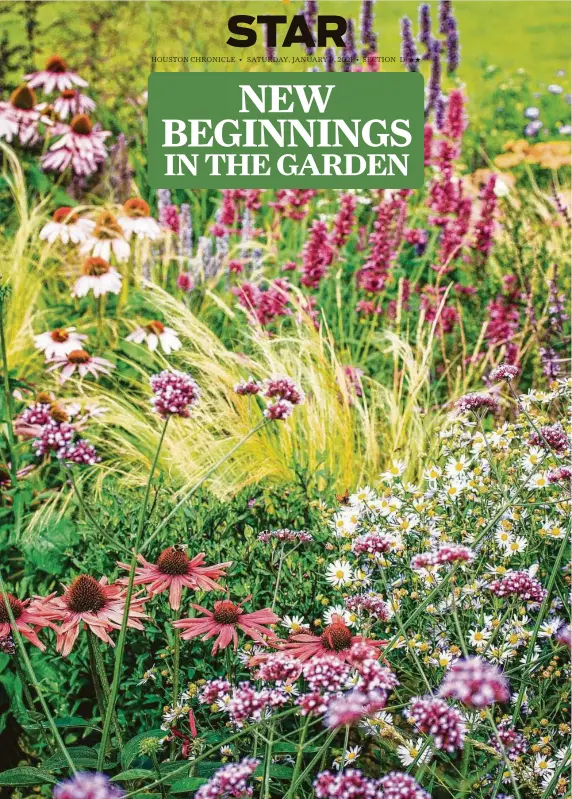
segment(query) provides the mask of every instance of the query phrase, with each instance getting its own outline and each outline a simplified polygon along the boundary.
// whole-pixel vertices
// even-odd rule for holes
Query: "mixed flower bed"
[[[30,71],[0,104],[2,249],[0,333],[3,391],[0,448],[0,525],[5,566],[0,577],[0,679],[11,704],[0,709],[7,755],[0,781],[15,798],[35,793],[60,799],[295,797],[374,799],[548,798],[568,795],[570,756],[569,623],[570,381],[567,375],[569,213],[564,189],[569,185],[565,94],[555,82],[533,106],[526,86],[519,116],[504,93],[507,138],[484,158],[469,120],[467,91],[460,81],[459,31],[451,3],[441,2],[437,19],[422,4],[418,23],[401,20],[403,66],[426,73],[425,184],[419,191],[323,192],[304,190],[149,193],[134,164],[141,160],[135,128],[119,129],[85,79],[62,56],[51,55],[42,71]],[[359,39],[350,25],[341,66],[346,71],[379,68],[372,2],[364,0]],[[323,52],[324,70],[340,66],[334,52]],[[317,4],[307,2],[304,14],[312,24]],[[130,104],[140,116],[144,96]]]

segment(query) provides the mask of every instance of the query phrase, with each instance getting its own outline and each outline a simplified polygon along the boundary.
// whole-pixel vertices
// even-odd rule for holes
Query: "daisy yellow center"
[[[24,609],[23,603],[11,594],[8,593],[6,596],[13,615],[16,620],[21,616]],[[4,602],[0,601],[0,624],[6,624],[10,622],[7,605]]]
[[[150,209],[148,204],[143,200],[139,198],[131,198],[124,203],[123,210],[128,217],[135,218],[150,217]]]
[[[46,71],[59,74],[67,72],[68,69],[66,61],[58,55],[53,55],[49,57],[46,63]]]
[[[188,564],[189,560],[185,552],[175,547],[170,547],[162,551],[157,561],[157,568],[163,573],[170,576],[185,575],[188,573]]]
[[[63,223],[70,224],[78,221],[78,217],[76,213],[72,213],[72,207],[61,207],[56,210],[53,215],[53,221],[57,223]]]
[[[153,320],[144,327],[148,333],[153,333],[157,335],[161,335],[165,330],[164,326],[161,322],[157,320]]]
[[[92,124],[90,118],[85,114],[79,114],[75,115],[71,121],[70,126],[74,133],[82,135],[87,135],[91,134],[92,130]]]
[[[111,267],[108,262],[101,258],[97,257],[90,257],[84,262],[82,270],[84,275],[95,277],[99,277],[105,274],[109,273]]]
[[[90,361],[90,356],[88,352],[82,349],[78,349],[70,352],[67,357],[70,362],[76,364],[84,364]]]
[[[96,613],[102,609],[106,603],[106,599],[100,583],[92,577],[87,575],[79,575],[72,583],[64,596],[65,603],[70,610],[76,613]]]
[[[325,629],[320,638],[322,644],[325,649],[338,652],[348,649],[351,645],[352,636],[351,632],[347,626],[341,622],[334,622]]]
[[[228,600],[216,601],[214,608],[213,617],[217,623],[230,625],[231,624],[236,624],[240,615],[240,608],[230,601]]]
[[[12,106],[20,110],[32,110],[36,104],[36,99],[34,91],[27,86],[23,86],[13,91],[10,97],[10,101]]]
[[[51,337],[54,342],[60,343],[64,343],[69,339],[69,335],[68,331],[64,328],[55,328],[51,333]]]
[[[122,235],[122,230],[114,215],[109,212],[105,211],[98,217],[96,227],[93,234],[96,238],[103,239],[114,239]]]

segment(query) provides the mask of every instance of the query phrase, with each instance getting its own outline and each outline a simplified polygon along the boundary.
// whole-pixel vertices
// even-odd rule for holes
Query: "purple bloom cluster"
[[[419,785],[414,778],[403,772],[392,772],[379,779],[366,777],[362,772],[356,769],[346,769],[343,773],[337,774],[330,771],[321,772],[314,782],[314,790],[317,799],[431,799],[430,794]]]
[[[498,383],[504,381],[510,381],[516,377],[517,377],[520,371],[518,367],[508,364],[501,364],[490,371],[488,379],[491,384]]]
[[[408,710],[404,714],[409,722],[424,734],[433,736],[436,748],[452,752],[463,748],[466,731],[466,726],[462,716],[458,710],[447,705],[443,700],[436,697],[430,696],[426,697],[415,697],[410,701]]]
[[[559,423],[540,427],[539,431],[532,434],[529,439],[529,443],[536,446],[547,448],[547,446],[556,453],[561,454],[567,451],[570,443],[569,438],[563,426]]]
[[[262,384],[251,377],[249,377],[248,380],[240,382],[234,386],[235,393],[241,396],[250,396],[258,394],[263,388]]]
[[[202,785],[195,794],[195,799],[219,799],[223,797],[248,797],[253,795],[253,788],[248,783],[260,761],[253,758],[245,758],[238,763],[230,764],[216,771],[206,784]]]
[[[154,397],[151,402],[156,412],[164,419],[174,415],[186,418],[190,417],[190,409],[199,402],[200,390],[195,380],[185,373],[175,370],[165,370],[158,374],[151,376],[150,382]]]
[[[493,581],[490,586],[490,590],[499,597],[516,596],[523,600],[536,603],[541,603],[544,599],[546,595],[546,591],[538,580],[530,575],[525,571],[514,571],[506,574],[502,579]]]
[[[445,544],[435,551],[419,554],[414,556],[411,561],[411,565],[413,569],[418,569],[454,562],[471,562],[475,557],[475,553],[469,548],[463,545],[457,544]]]
[[[302,665],[298,660],[283,653],[276,653],[268,656],[265,661],[261,663],[256,674],[256,678],[265,682],[273,682],[279,684],[296,681],[300,676],[302,672]]]
[[[74,463],[78,465],[93,465],[101,461],[94,446],[84,439],[81,439],[68,446],[65,450],[63,457],[67,462]]]
[[[218,678],[209,681],[204,685],[199,694],[199,700],[201,703],[210,705],[214,704],[217,700],[230,693],[231,689],[231,685],[229,681]]]
[[[72,778],[56,785],[53,791],[53,795],[54,799],[120,799],[125,796],[125,792],[118,786],[111,783],[107,775],[100,773],[96,773],[81,772],[75,774]]]
[[[303,665],[303,674],[306,681],[312,692],[328,692],[332,693],[340,690],[346,682],[350,674],[351,669],[347,663],[336,657],[328,655],[318,657],[314,657]]]
[[[439,690],[439,695],[443,697],[457,699],[467,706],[474,708],[480,708],[488,706],[496,702],[506,702],[510,697],[509,685],[505,676],[498,668],[479,657],[469,657],[457,661],[449,668]]]
[[[502,754],[503,752],[508,755],[510,760],[515,760],[526,752],[528,745],[525,737],[514,729],[511,725],[509,721],[502,721],[497,728],[498,736],[499,740],[495,739],[491,742],[493,747]]]
[[[461,413],[471,412],[478,413],[496,412],[499,407],[499,402],[497,398],[489,394],[473,392],[465,395],[457,401],[456,406]]]
[[[411,20],[407,17],[403,17],[401,21],[401,59],[409,72],[418,71],[418,55],[412,33],[412,29]]]
[[[566,466],[562,466],[552,470],[548,473],[547,478],[549,483],[553,484],[562,482],[565,483],[569,483],[572,479],[572,468]]]
[[[382,778],[379,782],[383,792],[383,799],[431,799],[430,794],[421,787],[412,776],[406,773],[393,771]]]
[[[345,599],[346,608],[350,611],[355,612],[365,612],[377,619],[379,621],[387,621],[390,616],[390,611],[388,605],[380,594],[372,591],[366,593],[350,596]]]
[[[272,540],[276,540],[285,543],[308,543],[313,540],[313,536],[308,531],[297,531],[285,528],[271,531],[264,531],[258,535],[258,540],[264,543],[268,543]]]
[[[393,543],[393,538],[389,535],[374,531],[369,533],[358,536],[352,543],[352,551],[358,555],[366,554],[371,555],[380,555],[389,551]]]
[[[65,422],[59,423],[51,418],[47,423],[42,426],[41,434],[33,443],[37,457],[41,457],[54,451],[59,459],[64,458],[67,452],[68,446],[72,441],[74,436],[74,428],[69,423]]]

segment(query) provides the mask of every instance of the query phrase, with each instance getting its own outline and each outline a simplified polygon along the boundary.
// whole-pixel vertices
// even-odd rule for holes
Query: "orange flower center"
[[[123,235],[121,227],[114,216],[109,211],[105,211],[98,217],[96,227],[93,234],[96,238],[103,239],[114,239]]]
[[[124,202],[123,209],[127,216],[133,218],[148,217],[150,214],[150,207],[145,201],[139,198],[132,198]]]
[[[144,327],[148,333],[153,333],[157,335],[161,335],[164,331],[164,326],[161,322],[157,320],[153,320]]]
[[[36,97],[34,91],[27,86],[22,86],[11,93],[10,100],[12,106],[20,110],[32,110],[36,104]]]
[[[108,262],[101,258],[97,257],[88,257],[84,263],[82,269],[84,275],[98,277],[108,273],[111,267]]]
[[[62,343],[66,342],[69,338],[69,334],[66,329],[56,328],[51,333],[51,337],[53,341],[58,343]]]
[[[72,583],[64,596],[64,602],[70,610],[76,613],[96,613],[102,609],[106,603],[106,599],[101,586],[99,582],[92,577],[87,575],[79,575]]]
[[[215,601],[213,616],[214,620],[218,623],[223,624],[236,624],[240,615],[240,608],[229,600]]]
[[[61,97],[65,99],[74,99],[78,96],[78,92],[76,90],[72,89],[66,89],[61,92]]]
[[[72,207],[59,207],[54,213],[52,218],[54,222],[59,223],[64,223],[69,224],[74,223],[78,221],[78,215],[74,212],[72,212]]]
[[[68,71],[68,69],[66,61],[58,55],[53,55],[47,59],[46,66],[46,71],[59,74],[64,73]]]
[[[92,128],[92,124],[90,118],[85,114],[78,114],[73,117],[70,124],[71,128],[76,134],[87,135],[91,134]]]
[[[321,642],[325,649],[338,652],[348,649],[351,645],[352,634],[348,627],[344,624],[340,622],[336,622],[331,624],[326,628],[321,636]]]
[[[7,599],[15,619],[18,619],[21,615],[24,609],[24,604],[10,593],[7,593]],[[4,601],[0,597],[0,623],[3,624],[9,623],[10,619],[8,613],[8,609]]]
[[[189,559],[184,551],[176,547],[170,547],[162,551],[157,561],[157,568],[163,573],[170,576],[185,575],[188,573],[188,565]]]
[[[82,349],[78,349],[70,352],[67,357],[68,357],[69,362],[76,364],[83,364],[89,362],[91,356],[90,356],[88,352]]]

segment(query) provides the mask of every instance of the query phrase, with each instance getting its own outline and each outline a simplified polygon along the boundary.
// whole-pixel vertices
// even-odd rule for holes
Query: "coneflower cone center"
[[[76,364],[83,364],[89,362],[90,356],[88,352],[82,349],[78,349],[70,352],[67,357],[70,362]]]
[[[113,239],[123,235],[123,232],[121,227],[114,216],[111,213],[105,212],[97,218],[97,225],[93,234],[96,238],[103,239]]]
[[[78,95],[79,94],[76,90],[72,89],[66,89],[61,92],[61,97],[65,99],[75,99]]]
[[[234,624],[238,621],[240,614],[240,608],[230,601],[228,600],[223,600],[216,603],[214,608],[213,617],[216,622],[222,624]]]
[[[90,257],[84,262],[82,270],[84,275],[98,277],[108,273],[110,270],[110,266],[108,262],[101,258],[97,257]]]
[[[330,650],[338,652],[348,649],[351,645],[352,634],[348,627],[343,623],[337,622],[326,627],[321,637],[321,641],[324,648]]]
[[[188,566],[189,560],[186,554],[181,550],[169,547],[161,553],[157,561],[157,568],[164,574],[172,576],[179,576],[188,574]]]
[[[148,217],[150,214],[150,207],[144,200],[137,198],[132,198],[126,201],[123,206],[123,210],[128,217],[137,218]]]
[[[11,594],[7,593],[6,597],[12,611],[13,615],[16,620],[20,617],[24,609],[23,603]],[[3,624],[10,623],[10,619],[6,605],[2,597],[0,597],[0,623]]]
[[[159,320],[154,320],[147,324],[146,327],[147,332],[152,333],[159,335],[163,333],[165,328],[163,324]]]
[[[51,333],[51,337],[54,342],[62,343],[66,342],[69,338],[69,333],[65,328],[61,329],[56,327]]]
[[[10,101],[12,106],[20,110],[33,110],[36,103],[36,99],[34,91],[27,86],[23,86],[13,91],[10,97]]]
[[[89,135],[92,131],[92,124],[90,118],[85,114],[77,114],[71,121],[70,126],[74,133],[82,135]]]
[[[101,610],[106,604],[106,599],[101,586],[94,578],[87,575],[81,575],[73,581],[65,595],[65,601],[69,609],[76,613],[97,612]]]
[[[63,58],[58,55],[54,55],[49,57],[46,63],[46,71],[59,74],[67,72],[67,63]]]
[[[78,219],[77,213],[73,212],[71,207],[59,207],[53,214],[52,218],[54,222],[59,223],[63,223],[70,224],[76,222]]]

